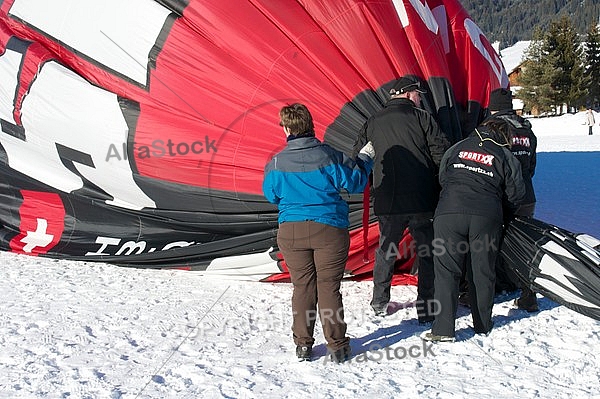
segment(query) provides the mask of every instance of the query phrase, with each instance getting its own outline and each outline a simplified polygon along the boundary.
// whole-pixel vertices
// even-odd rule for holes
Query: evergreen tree
[[[521,78],[523,89],[519,92],[519,96],[541,112],[554,110],[559,114],[564,113],[563,104],[567,104],[567,109],[572,106],[580,105],[585,101],[589,80],[585,75],[584,67],[585,63],[581,41],[571,21],[567,16],[551,22],[548,31],[544,33],[539,26],[535,31],[533,40],[525,55],[525,63]]]
[[[524,53],[524,60],[520,77],[521,88],[516,94],[519,98],[523,100],[525,109],[530,112],[551,112],[556,101],[555,90],[553,86],[558,77],[558,72],[554,66],[557,62],[555,54],[548,52],[544,34],[538,26],[534,31],[531,43]]]
[[[596,106],[600,101],[600,32],[597,25],[593,24],[588,30],[585,45],[585,51],[586,67],[585,74],[588,80],[588,100],[586,105],[591,106]]]
[[[578,105],[587,94],[586,83],[584,76],[584,61],[581,43],[578,35],[569,17],[564,16],[556,21],[552,21],[544,40],[545,50],[546,54],[550,55],[557,73],[552,84],[554,90],[553,97],[558,108],[559,114],[562,114],[562,104],[566,104],[568,109],[573,105]]]

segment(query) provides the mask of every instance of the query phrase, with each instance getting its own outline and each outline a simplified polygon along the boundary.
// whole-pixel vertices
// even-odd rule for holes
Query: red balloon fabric
[[[278,110],[285,104],[302,101],[313,113],[317,137],[349,154],[362,123],[385,104],[391,83],[402,75],[414,75],[428,88],[423,102],[453,142],[463,137],[481,120],[491,90],[509,85],[506,73],[497,54],[457,0],[393,1],[242,0],[234,2],[210,0],[89,0],[56,0],[42,5],[34,0],[0,0],[0,195],[0,249],[32,255],[79,260],[110,262],[126,266],[189,269],[241,278],[273,281],[286,278],[285,265],[276,250],[277,210],[262,197],[263,166],[286,144],[278,125]],[[372,270],[373,252],[378,240],[376,221],[371,211],[363,222],[363,203],[361,195],[349,195],[352,244],[347,270],[348,277],[367,277]],[[410,274],[411,254],[398,261],[407,265],[400,273]]]

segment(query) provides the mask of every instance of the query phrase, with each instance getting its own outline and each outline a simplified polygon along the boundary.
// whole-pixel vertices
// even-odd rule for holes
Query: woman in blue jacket
[[[268,201],[278,205],[279,215],[278,245],[288,267],[293,287],[292,304],[293,320],[292,329],[297,358],[310,361],[314,340],[313,336],[318,304],[319,315],[331,360],[340,363],[350,358],[349,339],[346,335],[346,326],[340,289],[349,250],[348,214],[349,206],[339,193],[343,190],[352,193],[361,193],[366,186],[373,164],[374,151],[369,142],[354,160],[315,138],[312,116],[305,105],[297,103],[282,108],[279,113],[280,123],[287,138],[287,146],[266,165],[263,186],[263,192]]]

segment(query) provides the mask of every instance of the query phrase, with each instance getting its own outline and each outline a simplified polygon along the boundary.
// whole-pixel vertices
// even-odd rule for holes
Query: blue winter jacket
[[[339,192],[343,189],[350,193],[359,193],[363,191],[367,183],[374,162],[364,154],[359,154],[355,161],[314,137],[298,137],[289,139],[287,146],[266,165],[263,186],[263,192],[268,201],[278,205],[279,213],[278,223],[302,221],[312,221],[346,229],[349,225],[348,215],[349,211],[348,205]]]

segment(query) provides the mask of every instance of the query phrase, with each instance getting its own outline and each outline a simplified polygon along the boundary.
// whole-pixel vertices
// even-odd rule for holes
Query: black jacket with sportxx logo
[[[441,162],[440,171],[440,182],[442,189],[435,215],[450,214],[464,214],[484,216],[503,220],[503,197],[509,208],[514,208],[522,202],[526,191],[519,162],[509,149],[507,143],[503,143],[493,139],[486,127],[478,127],[469,137],[459,142],[446,151]]]
[[[519,161],[521,165],[523,177],[526,187],[526,194],[522,204],[536,203],[536,199],[532,179],[535,173],[536,163],[537,139],[531,127],[531,122],[516,114],[514,110],[498,111],[493,116],[498,118],[502,118],[510,123],[514,130],[514,138],[513,136],[511,151]]]

